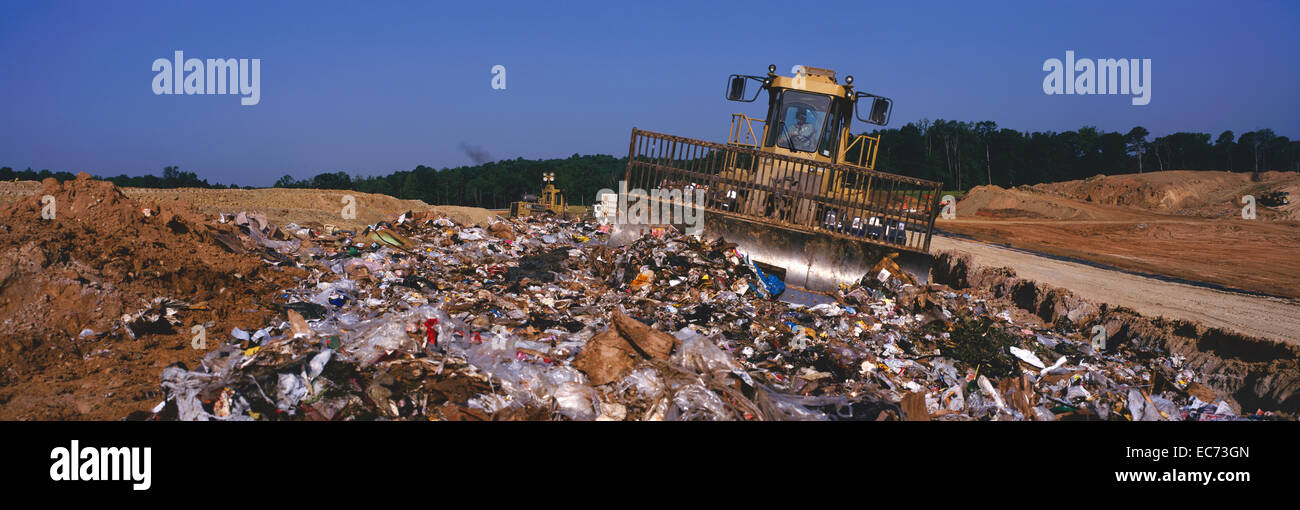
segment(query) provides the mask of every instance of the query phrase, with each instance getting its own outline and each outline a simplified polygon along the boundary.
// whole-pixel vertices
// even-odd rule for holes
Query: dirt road
[[[970,253],[977,264],[996,267],[1003,266],[1013,268],[1020,277],[1069,289],[1081,297],[1096,302],[1128,307],[1144,315],[1188,320],[1257,337],[1300,344],[1300,301],[1217,290],[1201,286],[1168,281],[1122,271],[1048,257],[1020,250],[947,236],[935,235],[931,245],[932,251],[957,250]]]
[[[939,229],[984,241],[1075,259],[1086,260],[1141,273],[1156,274],[1300,300],[1300,198],[1282,206],[1257,207],[1257,219],[1243,219],[1241,197],[1279,191],[1300,197],[1300,173],[1265,172],[1256,180],[1247,174],[1203,171],[1169,171],[1133,175],[1098,176],[1090,179],[1004,189],[993,186],[979,186],[970,190],[960,202],[954,219],[940,219],[936,225]]]

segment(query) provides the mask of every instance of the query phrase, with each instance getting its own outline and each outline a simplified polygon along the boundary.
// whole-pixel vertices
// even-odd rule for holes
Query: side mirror
[[[887,125],[892,109],[892,99],[882,97],[860,92],[856,94],[857,102],[855,110],[855,114],[860,121],[871,124],[882,125]],[[862,117],[863,108],[864,104],[862,98],[872,98],[868,111],[867,119]]]
[[[727,96],[727,99],[733,101],[742,101],[744,97],[744,93],[747,79],[742,76],[733,75],[730,79],[729,88]]]
[[[754,80],[764,84],[767,83],[760,77],[733,74],[729,78],[726,97],[728,100],[742,102],[752,102],[756,100],[759,94],[755,92],[754,97],[746,98],[746,82],[750,80]]]

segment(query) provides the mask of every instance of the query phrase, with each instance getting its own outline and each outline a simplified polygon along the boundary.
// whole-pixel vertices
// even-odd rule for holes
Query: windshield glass
[[[774,125],[779,127],[773,132],[776,138],[775,145],[797,151],[810,152],[816,151],[831,103],[831,96],[791,90],[783,92],[780,105]]]

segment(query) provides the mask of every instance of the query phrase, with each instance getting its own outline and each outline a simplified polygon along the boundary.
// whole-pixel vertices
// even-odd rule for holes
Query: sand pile
[[[1249,183],[1249,174],[1220,172],[1184,171],[1166,171],[1149,173],[1106,176],[1099,175],[1083,180],[1035,185],[1034,189],[1075,199],[1101,204],[1140,208],[1149,210],[1170,211],[1203,207],[1220,192],[1241,188]]]
[[[199,212],[210,216],[241,211],[265,215],[272,224],[285,225],[291,222],[302,224],[313,222],[357,229],[383,221],[390,221],[404,211],[432,211],[444,214],[461,224],[487,226],[494,215],[486,209],[454,206],[432,206],[421,201],[400,199],[385,195],[346,190],[289,189],[282,188],[209,190],[191,188],[171,189],[127,188],[122,191],[127,196],[142,202],[156,201],[164,204],[174,201],[188,202]],[[346,204],[343,198],[351,196],[356,218],[344,219],[341,213]]]
[[[1063,219],[1088,219],[1092,216],[1089,211],[1075,207],[1057,198],[1025,190],[1021,188],[1007,189],[995,185],[975,186],[959,201],[957,209],[959,216],[967,217],[971,216],[999,218],[1040,218]]]
[[[1099,175],[1086,179],[1004,189],[996,186],[978,186],[970,190],[959,203],[958,214],[964,217],[1091,220],[1112,219],[1124,209],[1209,218],[1224,218],[1239,215],[1243,204],[1240,199],[1245,195],[1261,197],[1270,192],[1281,191],[1290,193],[1292,203],[1277,207],[1257,207],[1259,218],[1266,221],[1300,221],[1300,174],[1293,172],[1261,172],[1256,180],[1251,174],[1214,171],[1166,171],[1105,176]],[[1107,210],[1096,205],[1120,208]]]
[[[1247,194],[1261,196],[1266,192],[1281,190],[1287,191],[1300,190],[1300,174],[1292,172],[1261,172],[1257,181],[1252,178],[1252,174],[1217,171],[1166,171],[1146,173],[1104,176],[1098,175],[1088,179],[1035,185],[1029,190],[1099,204],[1137,208],[1146,210],[1192,216],[1214,217],[1232,213],[1241,210],[1240,197]],[[1296,207],[1281,207],[1277,219],[1298,219]],[[1265,214],[1269,219],[1275,218],[1273,214]]]

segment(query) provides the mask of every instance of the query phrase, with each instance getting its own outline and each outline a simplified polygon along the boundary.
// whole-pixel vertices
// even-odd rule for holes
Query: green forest
[[[1004,187],[1087,178],[1099,174],[1122,174],[1165,170],[1300,171],[1300,140],[1293,141],[1266,128],[1239,134],[1227,130],[1214,137],[1207,133],[1180,132],[1154,138],[1141,126],[1124,133],[1099,131],[1092,126],[1065,132],[1022,132],[998,127],[994,121],[968,122],[923,119],[897,128],[872,131],[881,141],[876,167],[881,170],[943,182],[945,190],[963,190],[990,183]],[[600,188],[615,189],[626,168],[626,157],[575,154],[568,158],[542,160],[508,159],[467,166],[437,169],[423,165],[378,176],[355,176],[344,171],[326,172],[301,180],[285,174],[273,186],[289,188],[344,189],[422,200],[428,203],[501,209],[540,188],[542,172],[555,172],[556,182],[572,205],[588,205]],[[161,175],[99,177],[125,187],[177,188],[182,187],[213,188],[238,187],[233,185],[210,184],[195,174],[169,165]],[[0,168],[0,180],[73,179],[72,172],[27,169],[19,172],[7,167]]]
[[[1153,139],[1144,127],[1134,127],[1126,133],[1098,131],[1094,126],[1063,132],[1023,132],[1000,128],[993,121],[967,122],[923,119],[896,129],[875,130],[881,141],[876,167],[880,169],[906,175],[944,182],[944,189],[965,190],[977,185],[994,184],[1005,187],[1088,178],[1098,174],[1109,175],[1167,170],[1300,171],[1300,140],[1292,141],[1267,129],[1236,134],[1227,130],[1214,137],[1206,133],[1178,132]]]

